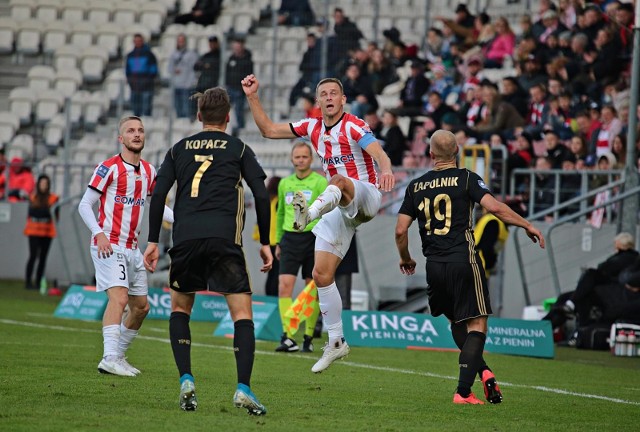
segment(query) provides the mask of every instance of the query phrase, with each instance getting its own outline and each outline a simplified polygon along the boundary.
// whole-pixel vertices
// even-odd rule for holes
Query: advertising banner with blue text
[[[96,288],[93,286],[71,285],[58,305],[54,313],[54,317],[87,320],[101,320],[108,301],[106,293],[102,292],[96,292]]]
[[[443,316],[435,317],[424,314],[398,313],[372,311],[343,311],[343,323],[345,338],[351,346],[382,347],[432,350],[458,350],[451,336],[449,321]],[[487,352],[535,357],[554,358],[554,346],[551,326],[549,321],[529,321],[513,319],[489,318],[489,328],[485,348]]]
[[[272,341],[279,341],[282,331],[282,326],[278,309],[278,304],[272,301],[254,301],[252,303],[253,312],[254,330],[256,339]],[[228,312],[220,322],[214,332],[214,336],[227,337],[233,337],[234,331],[234,324]]]

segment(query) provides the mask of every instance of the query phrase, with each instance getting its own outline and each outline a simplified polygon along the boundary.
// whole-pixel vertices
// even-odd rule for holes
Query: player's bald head
[[[458,149],[455,136],[452,132],[444,130],[438,130],[432,134],[430,141],[430,151],[436,160],[446,161],[454,159]]]

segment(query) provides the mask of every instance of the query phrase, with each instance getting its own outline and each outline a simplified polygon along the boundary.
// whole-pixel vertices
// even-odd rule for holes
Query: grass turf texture
[[[640,431],[640,358],[616,358],[605,352],[581,351],[569,348],[558,349],[555,361],[487,354],[486,359],[495,372],[504,394],[504,402],[498,405],[458,406],[450,402],[457,383],[457,353],[354,348],[346,361],[339,361],[322,374],[311,374],[310,368],[320,354],[321,341],[316,340],[316,354],[285,354],[272,352],[276,343],[258,341],[252,388],[269,412],[265,417],[252,417],[232,405],[236,381],[235,364],[230,339],[212,337],[214,323],[192,323],[192,364],[199,403],[197,412],[182,412],[178,405],[179,382],[168,339],[168,321],[146,321],[138,338],[128,352],[129,362],[143,371],[135,378],[100,375],[96,368],[102,353],[101,323],[55,319],[52,314],[60,298],[41,297],[36,291],[25,291],[19,282],[0,282],[0,430],[5,431],[186,431],[215,430],[242,431],[418,431],[435,430],[548,431],[597,430]],[[483,400],[481,383],[477,382],[472,390]]]

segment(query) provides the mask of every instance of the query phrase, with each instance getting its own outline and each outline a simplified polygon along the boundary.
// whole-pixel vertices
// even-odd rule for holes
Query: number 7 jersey
[[[472,213],[475,203],[479,203],[486,193],[491,193],[479,175],[466,169],[450,168],[441,170],[432,170],[411,181],[407,187],[402,205],[399,210],[399,214],[404,214],[418,221],[423,253],[428,260],[436,262],[474,262],[475,248],[472,225]]]

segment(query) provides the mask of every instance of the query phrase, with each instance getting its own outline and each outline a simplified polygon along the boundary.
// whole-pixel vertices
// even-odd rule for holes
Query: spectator
[[[406,82],[405,85],[400,94],[399,108],[398,115],[413,116],[420,115],[422,112],[423,97],[428,91],[430,84],[429,80],[424,75],[424,67],[421,61],[415,60],[411,64],[411,73]]]
[[[400,43],[402,43],[401,38],[401,34],[399,30],[395,27],[391,27],[390,29],[387,29],[382,32],[384,38],[385,38],[382,50],[385,56],[390,57],[392,54],[394,47]]]
[[[556,132],[560,139],[564,141],[570,139],[573,135],[571,127],[571,115],[569,110],[562,108],[560,104],[560,98],[553,96],[549,98],[549,114],[547,124]]]
[[[133,36],[134,44],[134,49],[127,55],[126,62],[126,73],[127,81],[131,91],[131,107],[135,116],[152,116],[152,110],[155,79],[158,74],[157,60],[141,34],[137,33]]]
[[[548,38],[552,36],[556,37],[561,33],[568,30],[566,26],[560,22],[557,12],[554,10],[547,10],[542,16],[541,22],[544,27],[544,29],[538,38],[538,41],[543,44],[546,43]]]
[[[473,128],[487,118],[488,114],[487,108],[483,101],[482,94],[482,86],[475,84],[468,84],[470,85],[465,85],[466,89],[464,101],[458,110],[458,114],[464,121],[466,127]]]
[[[383,127],[381,134],[381,138],[383,142],[383,149],[388,156],[393,166],[401,166],[403,157],[406,150],[409,150],[406,138],[398,125],[397,116],[392,110],[386,110],[383,115],[382,119]]]
[[[501,134],[504,136],[512,136],[514,129],[522,127],[525,124],[523,119],[512,105],[502,100],[496,88],[489,84],[482,85],[482,96],[483,102],[487,108],[487,117],[477,124],[473,129],[480,137],[482,140],[486,140],[491,135],[495,133]]]
[[[562,162],[568,158],[571,153],[568,147],[560,141],[559,137],[553,129],[545,129],[544,134],[544,140],[546,151],[546,156],[549,160],[553,169],[562,169]]]
[[[8,164],[8,162],[6,158],[5,151],[4,147],[0,147],[0,200],[4,200],[5,196],[6,181],[5,170]]]
[[[430,86],[429,91],[432,92],[436,92],[440,94],[442,100],[446,100],[448,96],[452,89],[452,81],[446,74],[446,70],[443,65],[438,63],[431,66],[431,71],[433,74],[433,79]]]
[[[205,26],[212,24],[214,24],[221,11],[223,0],[196,0],[194,5],[191,10],[191,12],[177,16],[174,21],[177,24],[185,24],[192,22]]]
[[[302,59],[299,66],[299,70],[302,75],[298,81],[291,90],[289,98],[289,105],[290,109],[295,105],[298,98],[304,93],[309,93],[313,92],[320,77],[321,57],[321,47],[314,33],[308,33],[306,38],[307,44],[307,49],[303,55]]]
[[[24,234],[29,238],[29,256],[26,268],[25,289],[37,289],[38,285],[43,283],[42,280],[45,273],[46,262],[50,246],[52,241],[56,236],[56,230],[54,219],[58,220],[58,208],[53,215],[51,209],[58,201],[58,196],[50,191],[50,178],[46,175],[39,175],[37,182],[37,187],[35,193],[30,196],[30,200],[26,225],[24,229]],[[32,278],[36,259],[38,262],[35,283]]]
[[[595,153],[598,157],[606,152],[611,151],[614,139],[622,131],[622,122],[617,117],[617,110],[612,106],[608,105],[601,108],[601,115],[602,125],[593,133],[596,137],[595,144],[595,149],[591,149],[590,153]]]
[[[378,115],[376,109],[369,109],[365,115],[363,119],[369,126],[370,129],[374,136],[380,140],[382,132],[383,126],[382,121]]]
[[[529,90],[530,98],[529,112],[526,119],[526,125],[525,130],[535,137],[539,135],[543,130],[544,126],[547,124],[549,115],[549,105],[547,99],[547,94],[544,85],[540,84],[535,84]]]
[[[17,157],[13,157],[9,166],[8,197],[9,202],[27,201],[35,189],[35,180],[30,167],[26,165],[22,159]]]
[[[245,48],[245,40],[241,38],[235,38],[231,44],[231,54],[226,65],[226,89],[229,95],[236,119],[236,127],[232,131],[232,135],[237,136],[239,129],[245,128],[245,104],[246,100],[242,88],[241,82],[244,77],[253,73],[253,65],[252,54],[249,50]]]
[[[347,103],[351,105],[350,110],[351,114],[362,118],[369,109],[378,109],[378,103],[370,83],[366,76],[362,76],[360,68],[357,63],[350,63],[347,68],[344,75],[341,80],[344,90],[344,94],[347,99]]]
[[[448,41],[444,39],[443,32],[439,29],[435,27],[431,27],[428,31],[425,46],[424,58],[430,63],[444,63],[444,61],[449,60],[449,53],[450,47]]]
[[[176,37],[176,49],[171,55],[168,62],[168,71],[173,89],[174,102],[177,118],[193,118],[195,113],[194,103],[190,99],[195,89],[197,83],[197,79],[194,68],[198,60],[198,56],[195,51],[188,49],[186,35],[182,33]]]
[[[534,86],[546,83],[548,79],[545,73],[541,69],[539,56],[533,53],[529,53],[525,59],[523,67],[524,69],[518,79],[520,85],[525,91],[529,91]]]
[[[515,35],[511,29],[506,18],[500,16],[495,23],[496,36],[485,45],[484,50],[484,68],[498,68],[502,67],[505,58],[513,56],[515,45]]]
[[[299,26],[311,26],[315,21],[315,16],[310,4],[309,5],[309,0],[281,0],[281,5],[278,11],[278,24],[282,25]]]
[[[374,49],[371,54],[371,60],[368,65],[367,69],[367,73],[375,94],[381,94],[386,86],[398,80],[395,69],[380,49]]]
[[[560,21],[566,28],[570,29],[574,27],[576,23],[577,19],[576,14],[576,10],[572,0],[558,0],[558,16]]]
[[[502,100],[509,103],[514,106],[514,107],[523,118],[528,114],[528,94],[520,85],[517,79],[513,76],[509,76],[502,79],[502,90],[501,94]]]
[[[603,20],[602,13],[598,6],[592,3],[591,3],[585,7],[584,12],[584,16],[583,27],[579,31],[586,34],[588,41],[595,41],[597,36],[598,31],[603,28],[605,24]]]
[[[617,162],[614,168],[617,169],[624,169],[626,165],[627,146],[627,142],[626,135],[622,133],[618,133],[615,137],[613,141],[612,148],[612,152],[616,158]]]
[[[208,38],[209,44],[209,51],[199,58],[199,59],[194,66],[194,70],[200,73],[196,87],[196,90],[201,93],[210,88],[217,87],[219,84],[220,66],[220,44],[217,36],[213,35]]]
[[[577,135],[572,137],[570,141],[569,148],[571,152],[577,160],[584,159],[588,156],[588,152],[585,140],[582,136]]]
[[[567,153],[561,163],[561,168],[565,173],[561,174],[560,185],[560,202],[563,203],[579,196],[581,192],[581,177],[576,170],[576,159],[574,155],[570,153]],[[574,203],[564,209],[561,213],[562,215],[575,213],[580,210],[580,203]]]
[[[533,213],[538,213],[546,210],[550,208],[554,205],[555,195],[555,178],[549,173],[543,171],[552,170],[551,159],[547,157],[540,157],[536,159],[535,168],[537,172],[534,177],[533,202]],[[548,221],[552,220],[549,215],[544,218]]]
[[[507,159],[507,177],[510,178],[513,170],[518,169],[531,168],[535,157],[531,135],[525,132],[523,132],[517,135],[515,144]]]
[[[317,104],[314,96],[310,93],[305,93],[301,96],[302,102],[302,107],[305,114],[305,118],[317,118],[322,116],[321,111]]]
[[[339,8],[334,8],[334,30],[336,37],[336,42],[337,58],[340,60],[348,57],[348,51],[359,48],[359,41],[364,37],[362,33],[358,28],[355,23],[351,22],[349,18],[344,13],[343,9]]]
[[[453,111],[449,106],[445,104],[441,95],[441,94],[436,91],[431,91],[428,96],[428,100],[423,112],[423,115],[427,116],[433,123],[432,127],[428,127],[426,131],[431,132],[436,129],[440,129],[442,124],[442,119],[444,115]]]
[[[455,10],[455,19],[449,19],[441,17],[438,18],[445,26],[452,30],[455,37],[455,41],[460,44],[469,47],[475,42],[475,40],[472,35],[474,30],[475,18],[469,11],[466,5],[467,4],[459,3]]]

